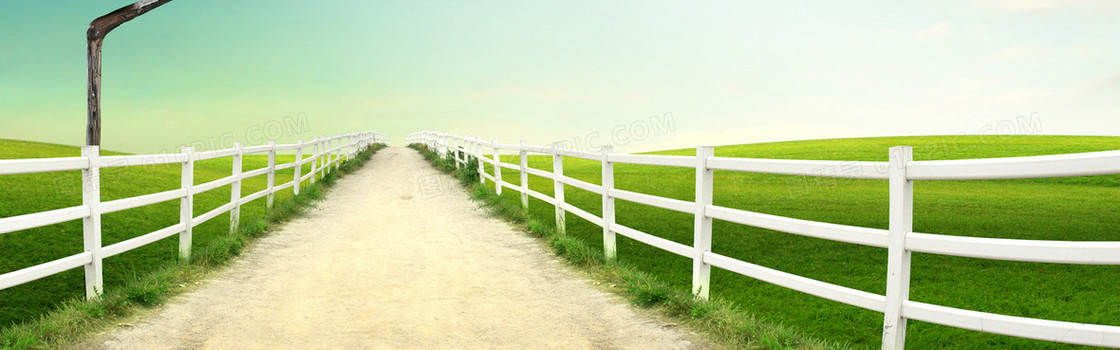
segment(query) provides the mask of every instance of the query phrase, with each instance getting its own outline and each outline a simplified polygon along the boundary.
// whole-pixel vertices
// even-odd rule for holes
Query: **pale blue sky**
[[[177,0],[115,30],[106,41],[104,60],[104,148],[138,152],[167,151],[194,140],[218,147],[230,141],[260,142],[254,130],[305,114],[306,124],[281,135],[280,142],[357,129],[378,129],[400,140],[409,131],[432,129],[476,135],[511,143],[523,138],[534,144],[585,138],[596,133],[608,144],[616,127],[671,113],[677,131],[624,144],[625,151],[829,137],[977,133],[989,126],[1035,113],[1044,134],[1120,135],[1120,20],[1120,4],[1108,1],[1066,0],[771,2],[747,1],[350,1]],[[85,28],[92,19],[130,2],[120,1],[24,2],[6,1],[0,13],[0,137],[79,145],[85,140]]]

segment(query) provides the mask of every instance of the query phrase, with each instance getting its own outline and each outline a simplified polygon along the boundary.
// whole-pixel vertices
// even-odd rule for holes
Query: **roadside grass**
[[[626,297],[634,304],[644,308],[652,308],[668,316],[688,329],[706,335],[709,340],[725,348],[744,349],[850,349],[847,345],[811,338],[790,328],[768,322],[760,321],[732,303],[715,298],[710,301],[699,301],[685,290],[675,288],[656,277],[626,263],[605,260],[602,251],[587,244],[579,238],[557,233],[553,225],[530,214],[523,209],[518,199],[499,196],[491,189],[478,183],[477,159],[468,159],[469,166],[455,170],[452,161],[438,156],[424,146],[414,144],[409,146],[419,152],[436,168],[459,178],[463,186],[471,190],[471,199],[480,203],[494,215],[515,224],[522,225],[522,229],[530,234],[543,240],[556,255],[587,273],[605,289]]]
[[[190,288],[205,276],[237,256],[254,238],[267,233],[274,225],[301,215],[316,202],[338,177],[359,167],[382,146],[371,147],[312,185],[307,181],[301,182],[301,193],[296,197],[288,190],[277,193],[275,205],[268,211],[263,198],[242,206],[239,232],[230,234],[228,215],[220,216],[193,229],[193,247],[190,262],[178,258],[178,240],[174,236],[105,260],[105,293],[96,301],[85,301],[82,269],[77,269],[0,291],[0,349],[60,348],[82,339],[90,333],[110,326],[141,309],[161,304],[168,297]],[[0,180],[0,218],[82,204],[78,172],[2,176]],[[82,222],[77,221],[0,235],[0,273],[9,272],[73,254],[82,250]],[[179,188],[180,179],[179,165],[168,165],[103,169],[102,201]],[[104,245],[110,244],[178,223],[178,200],[106,215],[103,219]],[[75,156],[79,150],[75,147],[0,139],[0,158],[34,158]],[[196,163],[195,175],[197,184],[229,176],[232,162],[227,158]],[[195,216],[228,203],[231,196],[229,185],[195,196]],[[265,189],[266,176],[243,180],[242,196]],[[243,171],[267,166],[267,155],[246,155],[243,160]],[[291,181],[293,170],[277,171],[276,184]],[[277,162],[292,162],[295,155],[278,155]],[[311,171],[308,164],[301,172]],[[103,151],[103,155],[121,154]]]
[[[1120,200],[1120,175],[1044,179],[973,181],[920,181],[915,184],[914,227],[916,232],[982,237],[1077,241],[1120,241],[1120,217],[1115,213]],[[910,300],[984,312],[1083,323],[1120,325],[1120,297],[1115,293],[1120,267],[1010,262],[913,253]],[[967,136],[963,135],[814,140],[719,146],[715,151],[717,156],[763,158],[886,161],[889,146],[913,145],[915,161],[1040,155],[1113,150],[1120,149],[1120,137],[1084,136]],[[887,181],[822,178],[716,171],[715,176],[715,205],[802,219],[875,228],[887,228]],[[715,220],[713,227],[713,252],[782,271],[877,294],[885,292],[886,250],[799,236]],[[712,299],[732,303],[765,322],[787,325],[812,337],[862,348],[879,348],[882,314],[812,296],[714,268],[712,275]],[[1087,347],[995,335],[910,320],[907,330],[908,348],[973,349],[986,348],[1054,349],[1083,349]],[[615,183],[620,189],[690,201],[694,194],[694,169],[615,164]],[[691,284],[691,261],[619,235],[618,260],[687,293]],[[691,246],[693,216],[616,199],[616,218],[620,224]],[[566,233],[599,252],[602,248],[601,228],[569,213]],[[596,184],[601,183],[599,162],[566,157],[564,175]],[[600,213],[601,196],[566,185],[566,201],[592,213]],[[530,197],[529,216],[551,222],[553,206]],[[554,193],[552,180],[529,175],[529,188],[548,195]],[[552,156],[529,156],[529,167],[552,171]],[[503,180],[519,185],[517,170],[503,169]],[[695,148],[650,153],[694,156]],[[519,204],[519,193],[503,190],[505,201]],[[504,162],[517,164],[517,155],[502,156]],[[820,170],[841,172],[844,168]]]

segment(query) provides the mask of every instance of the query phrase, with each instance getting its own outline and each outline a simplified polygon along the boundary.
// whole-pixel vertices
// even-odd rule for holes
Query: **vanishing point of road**
[[[594,286],[593,282],[558,261],[539,242],[501,220],[488,216],[451,177],[437,172],[416,152],[406,148],[385,148],[361,169],[341,179],[316,208],[257,241],[234,263],[204,281],[198,288],[173,298],[167,304],[78,347],[100,349],[558,349],[701,349],[698,338]]]

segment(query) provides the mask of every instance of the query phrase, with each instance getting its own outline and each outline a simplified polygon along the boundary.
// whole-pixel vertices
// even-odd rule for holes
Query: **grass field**
[[[0,176],[0,217],[7,217],[81,205],[80,171]],[[5,273],[79,253],[83,250],[81,219],[55,225],[0,235],[0,273]],[[83,269],[79,268],[22,285],[0,291],[0,328],[31,319],[57,306],[61,301],[82,297],[84,293]],[[179,188],[181,167],[177,164],[102,169],[102,201],[106,201]],[[178,239],[174,236],[104,260],[105,291],[111,291],[131,280],[141,278],[154,269],[178,259]],[[103,215],[103,244],[108,245],[176,224],[179,219],[179,200],[174,200],[149,206]],[[78,156],[80,152],[77,147],[8,140],[0,140],[0,159],[35,158]],[[193,245],[196,249],[229,233],[229,215],[221,215],[193,229]],[[199,184],[228,176],[231,172],[231,157],[196,162],[195,183]],[[195,216],[230,202],[230,185],[195,196]],[[255,219],[267,215],[263,198],[241,206],[241,226],[259,224]],[[243,181],[242,196],[265,189],[267,177],[263,175]],[[267,167],[267,155],[261,154],[244,156],[243,171]],[[293,169],[277,172],[276,185],[292,180]],[[277,203],[293,196],[290,189],[276,194]],[[277,163],[293,162],[295,155],[278,155]],[[120,153],[102,151],[102,155],[115,155]],[[303,174],[310,170],[309,164],[304,167]]]
[[[925,181],[915,183],[914,228],[918,232],[984,237],[1058,240],[1119,241],[1120,175],[1046,179],[941,182]],[[1017,316],[1120,326],[1120,266],[1092,266],[1009,262],[914,253],[912,266],[911,300],[947,306]],[[798,141],[716,147],[716,156],[799,159],[886,161],[889,146],[913,145],[915,160],[956,159],[1040,155],[1120,149],[1120,137],[1023,136],[989,137],[963,136],[934,136]],[[715,173],[715,205],[817,221],[878,228],[887,228],[887,185],[885,180],[855,180],[725,172]],[[799,275],[878,294],[885,292],[886,250],[781,233],[716,220],[713,227],[713,252]],[[883,315],[714,269],[712,277],[712,296],[736,303],[766,321],[788,325],[817,338],[869,348],[878,348]],[[1071,349],[1084,347],[1015,338],[911,321],[907,331],[908,348],[987,349]],[[617,188],[689,201],[693,199],[694,173],[693,169],[615,164]],[[692,245],[692,215],[616,200],[616,214],[618,223],[684,244]],[[684,290],[691,284],[691,261],[618,235],[618,258]],[[601,228],[568,214],[568,233],[601,250]],[[600,163],[567,157],[565,175],[600,184]],[[565,189],[566,200],[592,213],[600,213],[600,196],[569,186]],[[530,216],[550,223],[554,211],[549,204],[530,198]],[[529,188],[551,195],[552,180],[530,175]],[[551,171],[551,156],[530,156],[530,167]],[[517,184],[520,175],[506,168],[502,179]],[[694,148],[653,153],[694,156]],[[503,196],[513,201],[519,196],[515,191],[504,191]],[[517,164],[516,156],[503,156],[503,161]]]

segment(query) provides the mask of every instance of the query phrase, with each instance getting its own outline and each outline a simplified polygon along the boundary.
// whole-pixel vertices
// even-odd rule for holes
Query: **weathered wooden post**
[[[110,13],[97,18],[91,22],[87,30],[87,61],[88,65],[87,72],[87,145],[99,146],[101,142],[101,113],[100,109],[101,91],[101,54],[103,41],[110,31],[127,22],[172,0],[143,0],[118,9]]]

